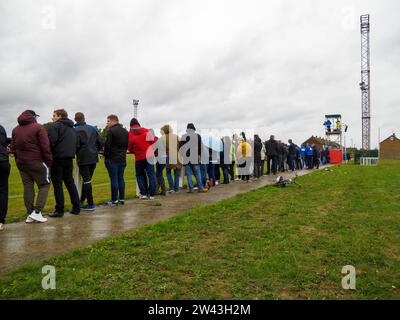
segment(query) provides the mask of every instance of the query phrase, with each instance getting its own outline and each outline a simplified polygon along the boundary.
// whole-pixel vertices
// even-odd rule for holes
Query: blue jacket
[[[313,150],[311,146],[307,146],[306,149],[306,155],[308,156],[312,156],[313,154]]]
[[[304,157],[306,154],[306,147],[301,147],[300,149],[300,153],[301,157]]]

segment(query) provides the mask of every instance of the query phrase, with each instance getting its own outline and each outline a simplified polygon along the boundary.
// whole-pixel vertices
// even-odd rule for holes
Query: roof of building
[[[315,143],[322,145],[326,145],[332,147],[339,148],[340,146],[338,143],[328,140],[324,138],[315,136],[311,136],[310,138],[303,142],[303,145],[310,142]]]
[[[379,143],[381,143],[388,142],[386,141],[391,141],[395,140],[396,141],[400,141],[400,139],[396,137],[395,133],[393,133],[393,134],[384,140]]]

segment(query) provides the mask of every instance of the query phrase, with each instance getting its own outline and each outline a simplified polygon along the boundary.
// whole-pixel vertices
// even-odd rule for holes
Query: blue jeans
[[[290,159],[289,165],[289,169],[293,171],[295,170],[296,155],[295,154],[291,154],[290,156],[289,154],[289,161]]]
[[[116,163],[118,162],[113,162],[112,160],[106,159],[105,162],[106,167],[110,178],[111,184],[111,199],[114,203],[115,202],[119,200],[124,200],[125,194],[125,188],[124,173],[126,166],[126,162]]]
[[[171,169],[167,168],[166,171],[166,173],[169,185],[169,189],[170,191],[174,190],[176,192],[180,191],[179,190],[179,183],[180,169]],[[172,170],[174,171],[174,179],[171,174]]]
[[[135,162],[136,173],[136,177],[140,191],[141,196],[149,196],[153,197],[155,195],[156,187],[154,165],[147,162],[147,158],[143,160],[139,160]]]
[[[200,164],[200,168],[202,181],[203,186],[205,186],[207,182],[207,165],[205,164]]]
[[[200,165],[196,164],[187,164],[189,165],[185,165],[185,173],[187,177],[189,188],[191,190],[195,189],[194,188],[194,184],[192,179],[192,175],[194,174],[196,178],[198,187],[201,191],[203,188],[203,186],[201,174],[201,170]]]
[[[215,164],[210,162],[208,166],[208,176],[210,180],[212,179],[215,183]]]

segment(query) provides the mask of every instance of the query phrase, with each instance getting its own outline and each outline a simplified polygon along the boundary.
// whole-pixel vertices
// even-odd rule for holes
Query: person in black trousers
[[[63,182],[67,188],[73,208],[69,213],[78,215],[80,212],[80,201],[79,196],[73,177],[73,158],[75,157],[77,145],[77,138],[76,133],[73,127],[74,125],[73,121],[69,119],[67,112],[63,109],[59,109],[54,111],[52,119],[54,123],[48,130],[51,151],[53,155],[53,163],[51,167],[51,175],[56,203],[55,212],[48,215],[51,217],[62,217],[64,214],[64,203]]]
[[[269,176],[271,172],[275,175],[277,174],[278,158],[278,143],[275,139],[274,135],[271,135],[269,140],[265,142],[266,151],[267,155],[267,173]]]
[[[92,185],[92,178],[99,158],[98,153],[102,149],[104,144],[96,128],[86,124],[84,114],[81,112],[77,112],[74,119],[76,123],[74,127],[77,135],[77,164],[79,167],[79,173],[83,180],[80,203],[81,201],[81,209],[84,211],[94,211],[95,207],[93,198]],[[87,199],[87,203],[85,206],[84,203]]]
[[[111,201],[107,201],[104,205],[112,207],[125,204],[125,184],[124,173],[126,168],[127,148],[128,150],[129,135],[128,131],[119,123],[119,118],[115,115],[109,115],[107,118],[107,126],[108,130],[104,148],[104,153],[105,165],[109,174],[111,185]]]
[[[4,230],[5,219],[7,214],[8,208],[8,182],[11,168],[10,166],[8,154],[7,149],[8,144],[9,145],[10,141],[7,137],[5,129],[0,125],[0,231]]]

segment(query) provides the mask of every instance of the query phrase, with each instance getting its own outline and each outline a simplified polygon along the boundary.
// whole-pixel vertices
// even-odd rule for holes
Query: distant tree
[[[48,130],[53,124],[53,122],[46,122],[48,123],[44,123],[43,125],[45,128],[47,132]]]
[[[105,142],[107,136],[108,130],[107,126],[106,128],[99,128],[98,130],[100,135]]]

